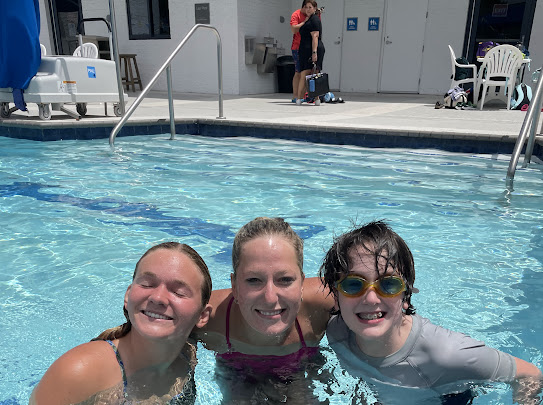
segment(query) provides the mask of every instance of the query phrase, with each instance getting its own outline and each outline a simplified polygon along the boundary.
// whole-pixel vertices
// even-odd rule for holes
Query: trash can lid
[[[285,55],[277,58],[276,65],[279,66],[284,66],[292,64],[294,64],[294,60],[292,56],[290,55]]]

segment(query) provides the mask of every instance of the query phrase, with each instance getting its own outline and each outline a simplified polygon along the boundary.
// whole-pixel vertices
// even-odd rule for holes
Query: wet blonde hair
[[[283,218],[279,218],[257,217],[243,226],[237,233],[234,239],[232,251],[232,263],[234,276],[235,278],[241,259],[241,251],[244,244],[259,237],[276,235],[284,238],[292,245],[295,250],[298,268],[303,276],[303,241]]]

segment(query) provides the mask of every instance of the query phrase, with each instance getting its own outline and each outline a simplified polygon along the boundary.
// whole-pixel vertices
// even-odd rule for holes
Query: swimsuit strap
[[[228,348],[229,353],[232,349],[230,340],[229,337],[230,328],[229,330],[230,314],[231,308],[234,301],[234,297],[232,296],[230,300],[227,308],[226,319],[226,331],[225,335]]]
[[[297,318],[295,320],[295,326],[299,336],[299,338],[303,348],[307,347],[307,346],[305,342],[301,328]]]
[[[226,316],[226,328],[225,335],[228,348],[229,351],[233,350],[232,349],[232,348],[229,336],[230,328],[229,330],[230,316],[231,308],[234,301],[234,297],[231,297],[231,298],[228,304]],[[307,347],[301,328],[297,318],[295,320],[295,325],[302,347]]]
[[[122,373],[123,385],[123,394],[126,399],[128,397],[127,390],[127,381],[126,374],[123,361],[122,360],[119,353],[118,349],[114,343],[110,340],[105,340],[106,342],[110,344],[114,351],[116,356],[117,361],[120,367]]]

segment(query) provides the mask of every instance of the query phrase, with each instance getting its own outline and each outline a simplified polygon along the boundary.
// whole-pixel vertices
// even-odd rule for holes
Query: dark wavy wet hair
[[[411,303],[411,295],[417,290],[413,287],[415,279],[415,272],[413,256],[405,241],[389,227],[387,223],[381,220],[372,222],[352,230],[336,238],[332,246],[327,252],[320,269],[320,280],[332,293],[337,294],[335,283],[350,273],[351,264],[349,260],[349,251],[355,246],[374,256],[376,270],[378,274],[392,268],[401,275],[406,283],[407,289],[403,300],[409,305],[405,313],[409,315],[415,313],[415,309]],[[384,267],[378,265],[380,258],[386,258],[386,263]]]
[[[199,254],[192,248],[188,245],[176,242],[165,242],[154,246],[149,249],[144,253],[136,264],[132,279],[134,280],[137,273],[140,262],[149,254],[154,251],[161,249],[174,250],[182,253],[189,257],[196,266],[197,266],[204,278],[204,281],[201,288],[202,303],[202,307],[205,307],[208,303],[211,295],[212,287],[212,280],[207,265]],[[126,307],[124,307],[123,310],[126,321],[124,324],[107,330],[103,332],[96,338],[93,340],[112,340],[120,338],[126,335],[131,329],[131,324]]]

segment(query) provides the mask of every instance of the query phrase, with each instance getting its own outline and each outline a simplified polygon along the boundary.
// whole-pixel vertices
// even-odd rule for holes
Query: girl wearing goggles
[[[327,330],[328,341],[343,366],[351,375],[361,377],[372,385],[381,403],[397,403],[401,398],[402,404],[435,403],[471,403],[473,395],[467,383],[497,381],[515,382],[515,401],[525,404],[539,403],[538,394],[541,389],[541,371],[530,363],[494,349],[463,334],[447,330],[416,314],[411,301],[412,294],[417,291],[413,286],[415,279],[414,261],[411,252],[404,240],[382,221],[376,221],[340,236],[327,253],[320,270],[321,282],[333,292],[336,304],[335,316],[330,320]]]

